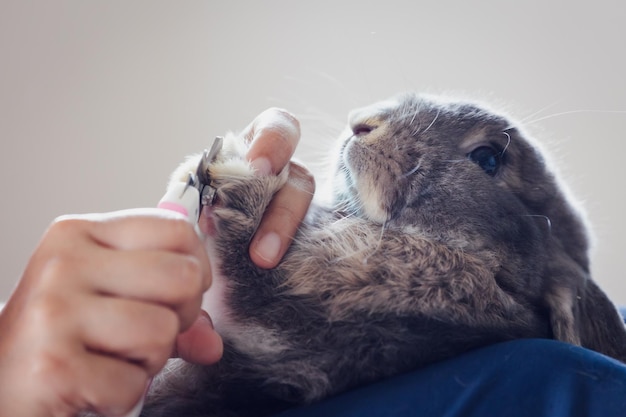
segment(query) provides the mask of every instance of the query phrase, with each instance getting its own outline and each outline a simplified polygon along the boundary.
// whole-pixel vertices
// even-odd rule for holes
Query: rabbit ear
[[[623,319],[615,306],[601,289],[597,285],[594,281],[588,279],[578,302],[578,324],[581,340],[583,346],[626,362],[626,327]]]
[[[586,272],[581,267],[562,251],[551,254],[551,258],[547,268],[546,281],[545,301],[548,307],[553,337],[558,340],[577,345],[582,345],[580,330],[579,292],[588,278]]]
[[[562,252],[561,256],[553,255],[548,270],[548,287],[544,297],[550,312],[550,319],[553,335],[555,339],[585,347],[626,362],[626,326],[615,306],[581,266]]]

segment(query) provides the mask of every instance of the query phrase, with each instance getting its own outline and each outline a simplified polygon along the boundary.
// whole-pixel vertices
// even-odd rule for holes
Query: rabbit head
[[[608,341],[600,341],[612,333],[624,334],[624,327],[612,304],[590,279],[588,228],[581,211],[572,202],[542,150],[522,129],[507,118],[473,102],[449,101],[411,94],[405,94],[374,105],[353,111],[349,117],[349,137],[341,143],[334,190],[335,204],[347,211],[389,227],[407,227],[438,241],[470,251],[485,250],[494,252],[501,266],[495,279],[502,288],[549,316],[554,337],[567,342],[586,345],[606,353]]]

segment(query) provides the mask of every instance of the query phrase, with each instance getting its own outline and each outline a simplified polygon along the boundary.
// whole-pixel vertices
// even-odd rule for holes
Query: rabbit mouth
[[[389,218],[389,212],[385,206],[384,188],[379,182],[381,178],[377,178],[377,173],[380,169],[376,165],[376,155],[370,148],[360,143],[355,137],[348,141],[343,150],[342,161],[344,168],[350,194],[358,200],[358,204],[357,211],[360,216],[377,223],[385,223]]]

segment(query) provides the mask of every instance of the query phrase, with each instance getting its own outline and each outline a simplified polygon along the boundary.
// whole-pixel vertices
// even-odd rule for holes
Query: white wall
[[[459,92],[504,104],[518,117],[530,120],[532,131],[549,143],[576,194],[583,200],[595,226],[598,242],[594,258],[595,276],[619,303],[626,304],[622,238],[626,233],[622,159],[625,152],[626,98],[623,8],[618,1],[564,2],[374,1],[168,1],[0,0],[0,179],[3,192],[0,240],[1,265],[0,298],[5,300],[46,226],[56,215],[154,205],[161,196],[167,176],[184,155],[204,149],[215,134],[242,127],[267,106],[282,106],[296,113],[303,121],[304,138],[299,155],[304,161],[319,161],[331,138],[337,134],[349,110],[404,90]]]

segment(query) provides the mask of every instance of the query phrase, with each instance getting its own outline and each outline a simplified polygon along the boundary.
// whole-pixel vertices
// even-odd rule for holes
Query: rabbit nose
[[[356,109],[351,111],[348,117],[348,124],[355,136],[364,136],[374,131],[374,130],[386,127],[386,123],[395,108],[397,108],[398,104],[397,100],[392,99],[365,107]]]
[[[368,134],[375,130],[377,126],[373,124],[369,123],[357,123],[351,126],[352,131],[355,136],[363,136]]]

